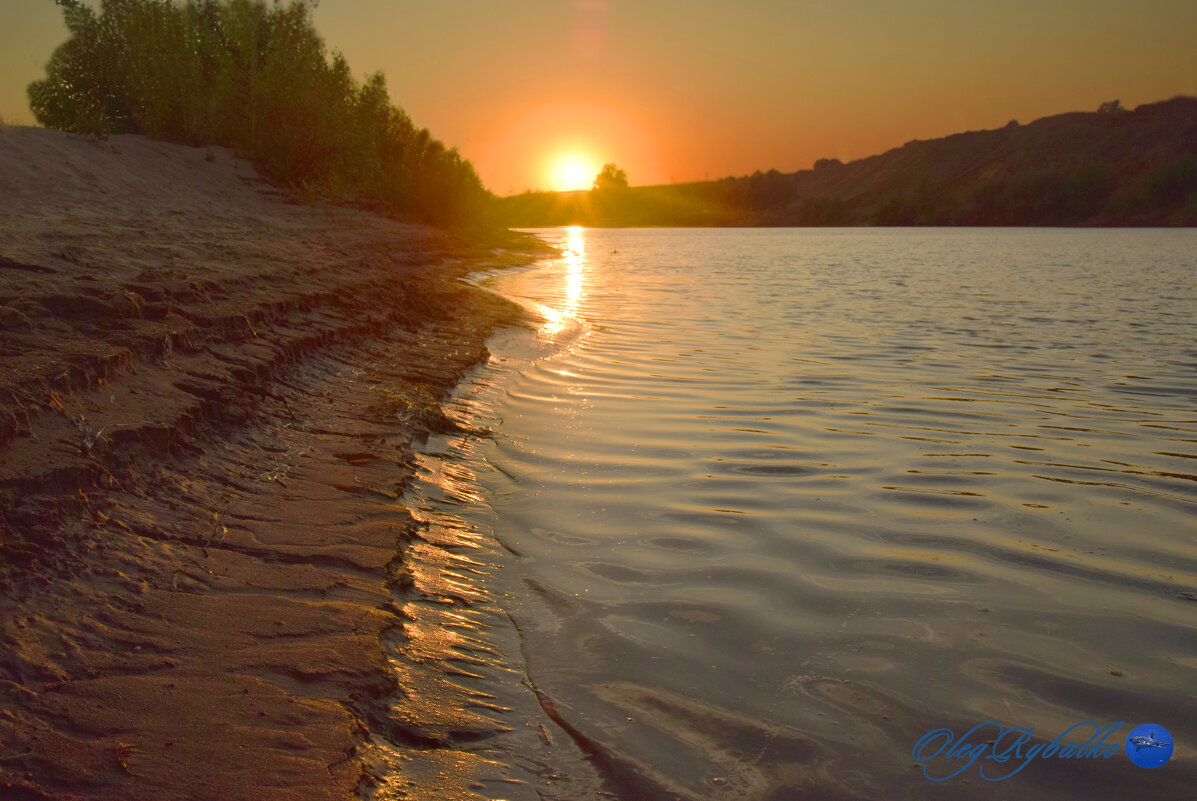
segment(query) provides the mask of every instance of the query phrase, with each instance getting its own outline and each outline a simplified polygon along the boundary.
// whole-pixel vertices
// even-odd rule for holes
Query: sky
[[[819,158],[855,159],[882,152],[913,139],[928,139],[1076,110],[1090,111],[1115,98],[1129,108],[1197,91],[1197,0],[591,0],[320,0],[313,18],[328,47],[343,52],[358,79],[381,69],[395,104],[474,163],[486,186],[499,194],[588,184],[604,163],[615,162],[635,185],[709,179],[775,169],[787,172],[808,168]],[[23,89],[44,74],[45,62],[67,33],[53,0],[0,0],[0,116],[10,124],[33,124]]]

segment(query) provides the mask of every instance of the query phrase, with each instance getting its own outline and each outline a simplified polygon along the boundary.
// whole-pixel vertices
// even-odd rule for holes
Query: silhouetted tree
[[[1100,113],[1107,114],[1118,113],[1126,111],[1126,110],[1118,99],[1106,102],[1099,105],[1098,112]]]
[[[596,177],[593,186],[595,190],[602,191],[616,189],[626,189],[629,185],[627,175],[625,171],[619,168],[613,163],[606,163]]]

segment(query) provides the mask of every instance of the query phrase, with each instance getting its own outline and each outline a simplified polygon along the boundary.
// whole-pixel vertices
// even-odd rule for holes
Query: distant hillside
[[[1116,103],[1104,104],[1100,112],[1057,114],[1022,126],[1014,121],[1001,129],[969,132],[929,141],[915,140],[885,153],[847,163],[823,158],[813,168],[786,175],[777,171],[715,181],[566,193],[526,193],[501,200],[505,222],[514,227],[580,224],[595,226],[830,226],[855,225],[1086,226],[1197,226],[1197,98],[1180,97],[1128,111]]]

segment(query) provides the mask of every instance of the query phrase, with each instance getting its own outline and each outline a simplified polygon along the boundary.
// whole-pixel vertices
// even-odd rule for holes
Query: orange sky
[[[501,194],[532,188],[557,188],[555,164],[567,155],[595,169],[612,160],[637,184],[714,178],[776,168],[786,172],[809,167],[817,157],[859,158],[918,139],[1075,110],[1090,110],[1116,97],[1129,107],[1197,91],[1197,0],[1003,0],[984,4],[970,0],[657,0],[323,0],[314,16],[329,46],[341,49],[359,78],[378,68],[386,73],[391,96],[415,121],[473,161],[487,186]],[[59,12],[49,0],[0,0],[0,115],[12,123],[30,123],[23,86],[38,77],[55,44],[66,37]]]

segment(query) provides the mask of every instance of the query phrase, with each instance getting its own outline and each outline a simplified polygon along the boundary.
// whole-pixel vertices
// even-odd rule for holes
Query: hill
[[[934,140],[916,140],[882,154],[846,163],[821,158],[812,169],[786,174],[775,171],[705,182],[560,193],[529,192],[501,200],[504,222],[516,228],[580,223],[593,226],[830,226],[853,225],[1038,226],[1197,226],[1197,98],[1180,97],[1127,111],[1115,101],[1092,113],[1069,113],[1043,118],[1022,126],[1014,120],[1003,128],[962,133]]]

